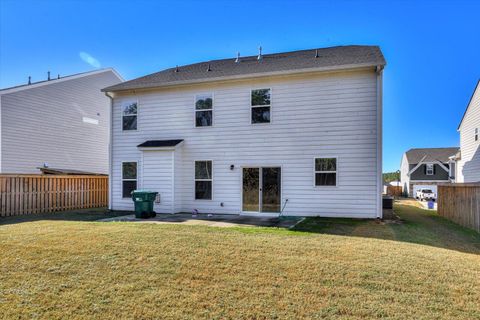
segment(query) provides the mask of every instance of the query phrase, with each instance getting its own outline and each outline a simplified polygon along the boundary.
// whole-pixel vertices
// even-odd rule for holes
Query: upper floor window
[[[195,199],[197,200],[201,199],[202,200],[212,200],[212,184],[213,180],[212,173],[212,161],[208,160],[206,161],[195,161]]]
[[[426,164],[426,175],[434,175],[434,164]]]
[[[124,104],[122,107],[122,130],[126,131],[127,130],[137,130],[137,102],[131,102]]]
[[[127,198],[131,197],[131,192],[137,189],[137,162],[123,162],[122,165],[122,196],[123,198]]]
[[[200,94],[195,96],[195,126],[197,127],[212,126],[213,122],[213,94]]]
[[[315,158],[315,186],[337,186],[337,158]]]
[[[475,141],[478,141],[479,139],[479,128],[475,128],[475,133],[474,137]]]
[[[251,124],[264,123],[270,123],[271,113],[271,89],[256,89],[251,91]]]

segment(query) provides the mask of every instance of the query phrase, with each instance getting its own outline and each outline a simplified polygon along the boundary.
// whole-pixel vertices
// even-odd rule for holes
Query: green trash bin
[[[132,193],[132,199],[134,203],[135,207],[135,214],[136,218],[146,219],[147,218],[155,217],[156,214],[153,209],[154,201],[158,193],[159,192],[155,192],[143,190],[133,190]]]

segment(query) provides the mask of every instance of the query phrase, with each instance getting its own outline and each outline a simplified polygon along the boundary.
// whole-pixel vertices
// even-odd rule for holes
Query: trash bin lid
[[[154,191],[139,189],[140,190],[136,190],[132,191],[132,194],[156,194],[159,192]]]

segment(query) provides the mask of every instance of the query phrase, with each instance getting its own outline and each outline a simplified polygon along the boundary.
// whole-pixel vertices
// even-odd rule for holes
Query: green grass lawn
[[[325,318],[332,319],[388,318],[399,319],[480,319],[480,235],[449,222],[426,210],[405,205],[396,205],[397,212],[404,221],[400,225],[342,219],[306,219],[294,230],[243,227],[233,228],[156,224],[122,223],[101,223],[81,220],[81,216],[56,220],[34,219],[19,221],[12,218],[0,220],[0,318],[35,319],[97,318],[102,319],[196,318],[217,319]]]

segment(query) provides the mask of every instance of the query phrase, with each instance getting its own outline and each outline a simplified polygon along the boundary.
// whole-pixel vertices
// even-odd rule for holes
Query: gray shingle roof
[[[436,160],[444,163],[448,162],[450,156],[454,156],[458,152],[459,148],[457,147],[450,147],[446,148],[417,148],[411,149],[406,152],[406,156],[409,164],[416,164],[420,162],[425,155],[426,157],[423,162],[432,162]]]
[[[384,66],[386,63],[379,46],[353,46],[342,46],[262,55],[262,60],[258,60],[256,56],[240,57],[239,62],[235,62],[236,58],[207,61],[168,69],[106,88],[101,91],[117,91],[150,88],[208,81],[254,77],[265,75],[319,70],[332,70],[353,67]]]

